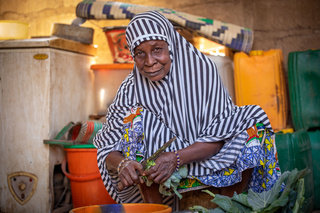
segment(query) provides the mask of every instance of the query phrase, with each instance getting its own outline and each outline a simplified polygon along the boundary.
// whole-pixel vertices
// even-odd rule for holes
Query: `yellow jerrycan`
[[[258,105],[262,107],[267,114],[274,131],[278,131],[286,128],[288,112],[288,104],[286,79],[283,67],[283,59],[282,50],[278,49],[272,49],[268,51],[256,50],[251,51],[249,55],[243,52],[239,52],[234,55],[234,71],[236,102],[237,106],[250,105]]]

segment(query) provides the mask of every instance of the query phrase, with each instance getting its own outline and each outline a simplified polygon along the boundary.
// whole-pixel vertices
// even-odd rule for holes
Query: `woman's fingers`
[[[172,152],[168,152],[166,153],[162,153],[155,163],[156,165],[144,171],[142,166],[139,162],[131,160],[125,161],[121,167],[119,177],[121,181],[121,184],[119,184],[119,189],[122,190],[123,188],[131,186],[135,184],[143,184],[144,180],[142,179],[141,174],[156,183],[163,183],[171,176],[175,169],[177,164],[176,159],[176,155]]]
[[[163,183],[172,175],[170,174],[166,172],[167,173],[160,173],[154,178],[154,182],[158,183],[159,184]]]
[[[156,183],[162,183],[166,181],[172,174],[172,173],[168,171],[170,170],[156,170],[155,172],[150,174],[150,175],[147,176],[148,179],[154,181]]]
[[[136,161],[128,160],[129,161],[124,162],[122,166],[121,167],[119,177],[123,188],[131,186],[135,184],[140,184],[141,182],[141,180],[139,176],[140,172],[139,171],[143,172],[142,165]],[[120,185],[119,188],[120,190]]]
[[[150,181],[151,180],[152,180],[157,183],[162,183],[166,181],[172,174],[174,171],[176,167],[177,162],[176,161],[176,157],[174,153],[172,152],[166,152],[168,153],[163,153],[155,162],[155,166],[153,166],[144,172],[144,173]]]

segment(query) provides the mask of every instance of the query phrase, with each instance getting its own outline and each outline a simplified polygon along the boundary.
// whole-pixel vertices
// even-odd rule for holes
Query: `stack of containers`
[[[314,204],[314,209],[320,209],[320,157],[320,89],[320,50],[309,50],[307,51],[293,52],[289,53],[288,62],[288,80],[291,112],[293,125],[296,131],[305,131],[309,137],[311,147],[312,165],[309,166],[313,168],[313,175],[314,197],[316,202]]]
[[[97,160],[97,150],[93,143],[93,139],[97,132],[103,127],[101,122],[92,120],[92,121],[77,122],[76,124],[72,125],[68,133],[68,139],[71,141],[75,141],[76,145],[65,145],[64,149],[66,153],[66,157],[61,164],[61,168],[64,174],[69,178],[70,182],[73,206],[74,208],[92,205],[110,204],[114,204],[116,203],[111,197],[106,190],[99,171]]]
[[[62,170],[64,174],[69,178],[70,182],[72,198],[73,207],[75,208],[93,205],[112,204],[116,203],[111,197],[106,190],[100,174],[97,162],[97,150],[93,144],[80,144],[76,145],[64,146],[67,157],[67,159],[64,159],[61,165]]]
[[[60,145],[64,145],[64,149],[66,154],[64,159],[61,164],[61,169],[65,176],[69,177],[71,189],[72,203],[74,208],[93,205],[112,204],[116,203],[108,193],[102,180],[97,161],[97,150],[93,143],[93,139],[96,134],[102,127],[102,123],[94,120],[93,120],[74,123],[70,122],[57,134],[53,140],[44,140],[44,144]],[[62,139],[66,137],[66,140]]]
[[[234,58],[235,74],[235,88],[237,105],[242,106],[242,105],[255,104],[261,106],[267,114],[271,124],[276,134],[276,143],[280,167],[282,171],[291,171],[296,168],[299,170],[305,169],[307,166],[312,171],[313,167],[312,162],[311,143],[307,132],[303,129],[295,131],[287,127],[288,106],[287,83],[283,66],[283,60],[282,51],[278,49],[272,49],[268,51],[257,50],[251,51],[249,55],[242,52],[236,53]],[[310,174],[305,177],[306,188],[305,197],[305,202],[303,206],[303,212],[311,212],[313,209],[315,197],[314,199],[313,175]]]

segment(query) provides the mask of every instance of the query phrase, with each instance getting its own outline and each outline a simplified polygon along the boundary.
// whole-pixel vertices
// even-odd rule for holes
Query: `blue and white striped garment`
[[[94,144],[98,149],[98,164],[105,186],[112,198],[119,202],[143,202],[136,185],[119,192],[117,189],[118,175],[109,173],[106,167],[105,160],[107,155],[114,150],[121,151],[120,143],[122,135],[123,119],[132,108],[139,106],[143,108],[143,118],[144,140],[146,151],[145,159],[150,156],[172,137],[176,135],[177,139],[166,151],[170,151],[182,149],[196,142],[210,142],[225,141],[225,145],[218,154],[205,161],[195,162],[188,165],[189,175],[196,176],[206,175],[230,166],[236,159],[244,145],[248,136],[245,130],[251,127],[258,122],[263,123],[266,128],[272,131],[271,126],[266,114],[259,106],[251,105],[240,107],[234,105],[217,72],[215,64],[179,34],[168,20],[158,12],[152,11],[135,15],[127,27],[126,32],[127,43],[134,58],[134,48],[144,41],[149,40],[163,40],[168,43],[170,55],[172,61],[170,70],[167,76],[159,81],[153,82],[142,76],[135,65],[132,73],[124,80],[119,89],[113,103],[109,107],[105,123],[94,139]]]

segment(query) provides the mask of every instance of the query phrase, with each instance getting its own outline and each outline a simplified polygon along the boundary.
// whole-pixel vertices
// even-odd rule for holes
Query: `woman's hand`
[[[132,160],[125,160],[121,165],[119,169],[119,177],[122,184],[119,184],[119,190],[121,191],[123,188],[131,186],[135,184],[140,184],[144,183],[143,179],[141,177],[140,179],[140,174],[142,174],[144,170],[143,171],[143,167],[139,162]]]
[[[175,170],[177,165],[177,161],[176,154],[173,152],[164,152],[157,158],[155,162],[155,166],[153,166],[147,170],[144,171],[143,175],[148,177],[148,179],[153,181],[156,183],[160,184],[165,182],[172,174]]]
[[[143,167],[139,162],[131,160],[127,160],[120,164],[120,163],[120,162],[124,160],[124,158],[121,152],[117,151],[113,151],[107,156],[106,161],[106,165],[108,170],[117,174],[119,163],[120,165],[118,176],[119,174],[120,181],[118,185],[120,192],[123,188],[134,185],[135,184],[143,183],[143,180],[138,177],[140,176],[136,173],[138,172],[141,174],[144,172]]]

